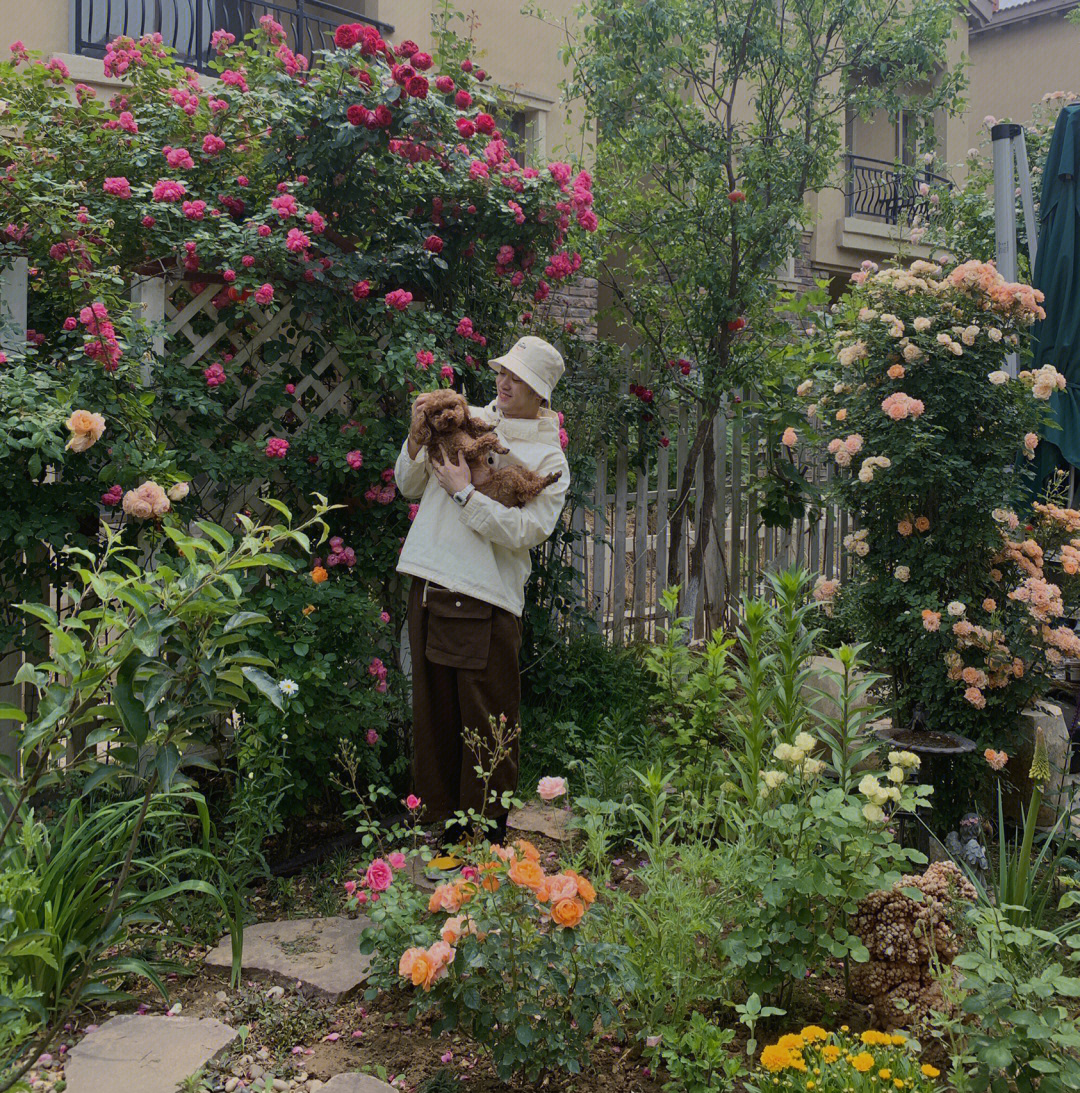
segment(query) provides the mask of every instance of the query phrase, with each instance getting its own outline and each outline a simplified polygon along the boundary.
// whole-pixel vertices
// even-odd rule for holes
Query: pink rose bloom
[[[447,381],[452,381],[454,377],[454,371],[451,365],[445,363],[440,370],[440,377]]]
[[[194,220],[201,220],[205,218],[206,202],[201,200],[183,202],[182,209],[183,214],[186,218]]]
[[[257,229],[257,233],[260,238],[267,238],[272,234],[272,230],[268,224],[261,224]]]
[[[118,176],[120,177],[106,177],[103,186],[103,191],[107,194],[123,199],[129,199],[131,195],[130,185],[126,177]]]
[[[347,453],[346,457],[346,461],[349,467],[355,470],[360,468],[363,463],[363,456],[361,451],[357,450],[352,450]]]
[[[561,777],[549,777],[540,778],[537,787],[537,793],[544,801],[550,801],[566,794],[567,790],[567,785],[565,779]]]
[[[171,168],[194,169],[194,162],[189,152],[185,149],[170,149],[166,154],[166,161]]]
[[[391,621],[391,617],[389,613],[383,610],[380,614],[380,621],[384,623],[388,623]]]
[[[294,394],[296,389],[294,384],[290,383],[285,385],[285,390],[287,394]]]
[[[123,489],[119,484],[115,484],[105,493],[100,496],[101,504],[106,507],[114,507],[120,503],[123,497]]]
[[[406,856],[400,851],[394,851],[389,854],[387,859],[391,867],[396,870],[400,870],[406,866],[407,862]]]
[[[271,303],[274,297],[274,289],[271,284],[265,283],[257,290],[254,297],[257,303],[264,305]]]
[[[226,142],[215,134],[207,134],[204,138],[202,146],[204,153],[211,155],[215,155],[222,151],[226,148]]]
[[[386,680],[381,680],[375,685],[375,690],[379,693],[386,693],[388,689],[388,684]]]
[[[379,740],[379,735],[377,731],[373,729],[369,729],[366,734],[366,743],[370,746],[374,746]]]
[[[386,861],[380,858],[375,858],[368,868],[363,881],[364,885],[373,891],[380,892],[387,890],[391,886],[393,879],[393,871]]]
[[[433,353],[428,350],[418,350],[416,354],[416,359],[418,366],[425,370],[434,362],[435,358]]]
[[[285,438],[272,437],[267,440],[265,451],[266,456],[272,458],[284,458],[289,448],[289,443]]]
[[[560,427],[559,434],[560,444],[562,449],[565,450],[568,446],[569,440],[567,431]]]
[[[401,311],[404,311],[412,301],[413,297],[412,293],[405,290],[397,289],[387,293],[384,299],[387,307]]]
[[[422,802],[420,798],[413,794],[409,794],[404,802],[410,811],[414,811],[420,807]]]
[[[286,245],[287,249],[295,253],[301,252],[309,248],[311,243],[310,238],[307,234],[296,228],[289,229],[286,241]]]
[[[1024,446],[1030,451],[1034,451],[1039,443],[1039,437],[1035,434],[1030,432],[1024,435]]]
[[[344,888],[348,895],[354,895],[357,885],[356,881],[352,880],[344,881]]]
[[[411,503],[408,508],[408,518],[410,522],[415,520],[419,507],[418,503]]]
[[[182,183],[172,180],[160,179],[154,186],[152,193],[152,200],[160,202],[178,202],[186,193],[186,188]]]
[[[204,370],[204,377],[208,387],[215,387],[223,384],[228,380],[221,364],[216,362]]]
[[[272,199],[271,205],[281,218],[285,219],[296,214],[298,210],[296,199],[291,194],[285,193]]]

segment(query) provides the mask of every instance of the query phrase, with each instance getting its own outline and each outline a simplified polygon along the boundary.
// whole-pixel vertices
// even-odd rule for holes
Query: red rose
[[[473,136],[476,131],[474,124],[469,118],[457,118],[456,125],[459,132],[463,138],[468,138]]]
[[[466,109],[471,105],[473,100],[471,94],[464,90],[459,90],[455,97],[455,104],[460,109]]]
[[[731,332],[736,332],[740,331],[746,327],[747,321],[745,317],[740,316],[733,320],[730,320],[727,324],[727,329]]]
[[[443,241],[438,235],[430,235],[424,242],[425,249],[433,253],[440,253],[445,245]]]
[[[437,78],[435,82],[437,88],[441,93],[446,94],[453,92],[455,85],[451,77],[443,75]]]
[[[461,70],[467,73],[471,72],[473,69],[473,65],[470,59],[466,59],[461,62]]]
[[[359,28],[359,24],[345,24],[338,27],[335,32],[334,37],[335,45],[339,48],[351,48],[360,39]]]
[[[369,88],[373,86],[373,82],[371,76],[367,71],[361,70],[357,75],[358,82]]]
[[[377,127],[384,128],[388,128],[392,125],[393,116],[389,107],[385,104],[380,104],[376,109],[374,113],[374,120]]]
[[[429,82],[425,77],[419,76],[414,76],[407,81],[406,90],[409,95],[415,98],[423,99],[427,97],[429,86]]]
[[[744,192],[740,190],[732,190],[728,196],[728,201],[734,204],[745,202],[746,196]]]
[[[660,447],[666,448],[669,446],[670,442],[669,438],[666,436],[661,436],[659,440]]]
[[[395,48],[395,52],[398,56],[410,58],[417,53],[419,48],[416,43],[411,40],[405,40]]]
[[[476,72],[476,80],[483,82],[487,77],[486,72],[479,68]]]
[[[355,126],[361,126],[367,124],[371,116],[370,111],[362,105],[358,104],[353,104],[348,107],[346,114],[348,121]]]
[[[415,52],[411,57],[411,62],[416,69],[422,71],[429,69],[432,65],[432,58],[429,53],[421,52]]]
[[[476,129],[480,132],[489,135],[494,133],[496,126],[494,118],[489,113],[480,113],[475,120]]]

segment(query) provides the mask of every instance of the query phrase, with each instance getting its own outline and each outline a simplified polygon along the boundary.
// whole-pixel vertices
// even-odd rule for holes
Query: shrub
[[[501,1079],[523,1074],[531,1083],[556,1072],[579,1073],[586,1066],[597,1023],[608,1028],[617,1017],[616,1003],[627,983],[623,947],[592,939],[583,926],[597,895],[588,880],[572,871],[545,876],[535,846],[519,839],[512,848],[493,847],[472,855],[458,880],[438,886],[426,903],[427,914],[416,918],[417,891],[409,885],[389,883],[371,913],[377,929],[366,932],[363,947],[370,952],[377,944],[386,962],[381,983],[392,977],[395,960],[397,976],[415,989],[412,1012],[441,1011],[433,1031],[460,1029],[469,1033],[490,1055]],[[402,951],[387,951],[387,944],[407,932],[409,941]],[[388,934],[384,924],[397,921],[398,929]],[[390,878],[385,875],[369,886],[377,888]]]
[[[992,266],[970,261],[945,274],[938,265],[916,261],[909,270],[860,271],[833,330],[836,353],[834,368],[800,387],[812,419],[820,424],[836,467],[835,495],[857,518],[858,528],[843,544],[854,556],[853,575],[841,593],[865,639],[893,676],[899,721],[907,721],[917,703],[925,703],[933,726],[991,740],[1015,729],[1018,712],[1046,687],[1046,668],[1080,645],[1073,634],[1053,625],[1063,609],[1058,591],[1044,580],[1042,551],[1020,531],[1016,514],[1024,455],[1032,456],[1044,400],[1065,381],[1051,367],[1010,379],[1004,369],[1006,353],[1022,348],[1027,328],[1041,312],[1037,291],[1005,282]],[[815,595],[825,603],[836,596],[836,585],[821,581]]]

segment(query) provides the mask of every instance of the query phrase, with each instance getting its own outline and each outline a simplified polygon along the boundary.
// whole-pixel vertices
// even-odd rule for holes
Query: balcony
[[[333,47],[333,32],[341,23],[362,22],[375,26],[383,36],[392,34],[394,27],[349,9],[318,0],[281,0],[274,2],[243,0],[73,0],[74,53],[97,58],[104,57],[106,44],[121,34],[136,38],[144,34],[161,33],[166,45],[175,49],[178,60],[202,73],[213,75],[208,65],[214,54],[209,44],[213,30],[224,29],[240,38],[258,26],[262,16],[270,15],[284,27],[289,47],[313,61],[315,51]]]
[[[845,157],[845,197],[847,217],[874,220],[887,225],[910,227],[916,216],[925,219],[930,206],[929,197],[920,193],[920,185],[925,184],[932,189],[949,188],[952,184],[946,179],[927,171],[900,172],[894,163],[848,153]]]

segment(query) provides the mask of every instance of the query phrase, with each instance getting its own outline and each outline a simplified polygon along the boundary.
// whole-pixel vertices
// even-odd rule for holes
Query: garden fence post
[[[613,555],[612,576],[612,619],[615,643],[620,644],[624,641],[626,626],[625,610],[626,596],[628,453],[627,429],[625,422],[619,422],[617,437],[615,499],[615,507],[612,529]],[[624,399],[628,391],[628,380],[624,374],[620,382],[620,394]]]
[[[165,320],[165,279],[160,277],[143,277],[133,281],[131,289],[131,300],[142,313],[141,318],[148,322],[162,324]],[[165,353],[164,335],[158,334],[152,340],[153,353],[159,357]],[[152,380],[152,363],[144,360],[141,371],[144,386],[149,386]]]
[[[27,301],[28,259],[20,256],[7,265],[0,266],[0,348],[21,352],[25,345],[27,322]],[[10,648],[0,653],[0,704],[8,704],[24,710],[24,686],[5,685],[3,681],[13,679],[23,661],[23,653],[17,648]],[[0,755],[12,762],[12,774],[17,774],[18,752],[18,723],[11,720],[0,720]]]

